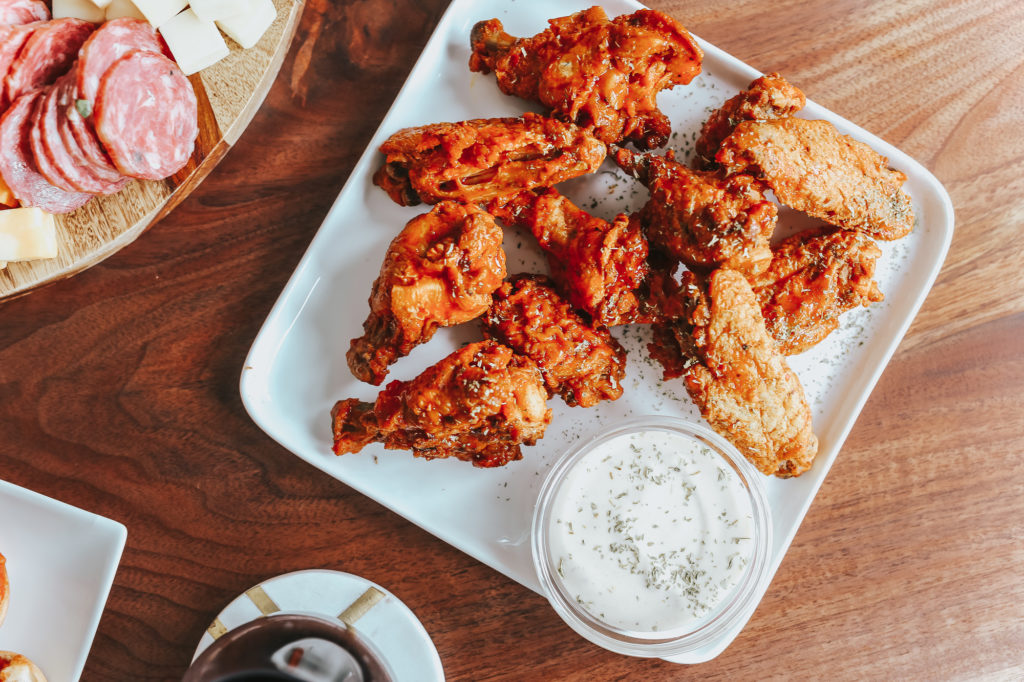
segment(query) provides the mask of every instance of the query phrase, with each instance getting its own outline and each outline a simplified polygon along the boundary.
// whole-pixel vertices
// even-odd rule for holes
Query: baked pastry
[[[45,675],[31,660],[24,656],[13,652],[5,651],[0,651],[0,682],[47,682]]]

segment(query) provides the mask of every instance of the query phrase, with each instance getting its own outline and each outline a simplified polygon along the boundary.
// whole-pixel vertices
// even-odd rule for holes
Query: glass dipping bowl
[[[684,654],[712,644],[752,613],[764,585],[769,579],[769,558],[772,541],[770,510],[763,490],[762,475],[726,440],[705,426],[674,417],[652,415],[628,419],[579,442],[565,453],[548,474],[541,489],[534,511],[531,540],[534,566],[545,594],[553,608],[570,627],[586,639],[613,652],[640,657],[663,657]],[[689,627],[671,630],[646,632],[630,631],[604,622],[587,611],[566,590],[554,561],[549,530],[558,493],[575,466],[598,446],[620,436],[650,431],[661,431],[679,435],[696,442],[722,458],[721,463],[735,473],[742,488],[748,495],[751,513],[752,544],[748,562],[742,575],[713,608]]]

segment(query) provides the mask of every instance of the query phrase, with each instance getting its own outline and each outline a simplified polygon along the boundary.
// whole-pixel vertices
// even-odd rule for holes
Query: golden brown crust
[[[478,23],[472,32],[470,70],[486,73],[495,71],[499,87],[504,93],[540,102],[558,118],[589,128],[606,144],[631,140],[644,150],[664,145],[671,133],[669,121],[657,107],[656,96],[662,90],[690,82],[700,71],[703,55],[695,40],[678,21],[660,12],[645,9],[609,20],[603,9],[594,7],[569,16],[549,20],[550,27],[532,38],[515,38],[504,32],[502,23],[496,19]]]
[[[609,326],[635,321],[638,304],[635,291],[640,287],[647,273],[648,246],[637,221],[620,214],[610,223],[587,213],[553,189],[539,189],[492,201],[487,209],[504,222],[530,231],[547,254],[553,278],[559,291],[572,305],[588,314],[596,321]]]
[[[715,160],[731,174],[752,174],[768,185],[783,204],[842,228],[863,231],[878,239],[891,240],[903,237],[913,229],[914,216],[910,198],[901,188],[907,175],[887,167],[888,160],[863,143],[841,134],[827,121],[784,118],[770,121],[749,121],[738,124],[732,134],[723,142]]]
[[[453,200],[469,203],[480,202],[524,189],[551,185],[595,171],[605,159],[606,147],[589,132],[576,126],[528,112],[519,118],[476,119],[454,123],[441,123],[400,130],[382,144],[380,150],[385,156],[385,162],[373,177],[374,183],[383,188],[395,202],[405,205]]]
[[[371,442],[382,442],[387,449],[411,449],[416,456],[427,458],[455,457],[481,467],[501,466],[522,457],[520,444],[532,445],[543,435],[552,413],[546,406],[547,390],[539,370],[530,359],[516,355],[510,348],[491,340],[470,344],[446,357],[409,382],[391,381],[373,404],[350,400],[339,401],[332,411],[333,449],[338,454],[357,452]]]
[[[47,682],[46,677],[33,661],[18,653],[7,651],[0,651],[0,682]]]
[[[379,386],[387,374],[387,368],[398,358],[407,355],[415,346],[430,340],[437,328],[466,322],[480,316],[491,304],[491,295],[505,277],[505,256],[502,246],[503,234],[491,215],[474,206],[447,201],[437,204],[430,212],[412,219],[390,245],[369,298],[370,314],[364,324],[364,336],[353,339],[346,357],[352,373],[363,381]]]
[[[753,81],[748,88],[728,100],[718,109],[713,111],[703,126],[695,146],[698,167],[709,169],[715,167],[715,156],[723,140],[728,137],[740,122],[751,120],[769,120],[791,116],[804,107],[806,100],[805,94],[777,73],[769,73]]]
[[[882,252],[871,238],[862,233],[834,228],[812,228],[789,237],[773,249],[773,259],[769,269],[750,280],[765,319],[766,327],[784,355],[798,354],[816,345],[838,327],[840,314],[859,306],[867,306],[884,298],[873,278],[876,260]]]
[[[550,279],[538,275],[518,275],[495,292],[493,305],[481,319],[485,336],[507,345],[520,355],[526,356],[536,363],[551,394],[559,394],[569,406],[590,407],[603,400],[617,400],[624,392],[621,383],[625,375],[626,352],[603,324],[586,322],[554,289]]]

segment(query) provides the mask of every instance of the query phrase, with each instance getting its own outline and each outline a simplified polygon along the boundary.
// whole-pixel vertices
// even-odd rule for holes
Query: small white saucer
[[[235,598],[213,621],[201,639],[193,657],[193,662],[218,638],[236,628],[260,617],[276,613],[310,614],[338,620],[356,628],[361,636],[368,641],[386,662],[397,681],[443,682],[445,677],[439,656],[427,632],[411,610],[390,592],[370,581],[348,573],[318,569],[311,569],[281,575],[264,581]]]

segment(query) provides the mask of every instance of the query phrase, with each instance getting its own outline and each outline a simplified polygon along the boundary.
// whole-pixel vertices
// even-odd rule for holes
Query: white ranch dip
[[[696,440],[674,432],[655,429],[620,435],[597,446],[572,466],[554,498],[548,531],[552,561],[566,592],[590,614],[606,624],[626,631],[649,633],[688,629],[717,606],[743,576],[754,546],[751,502],[738,476],[720,455]]]

